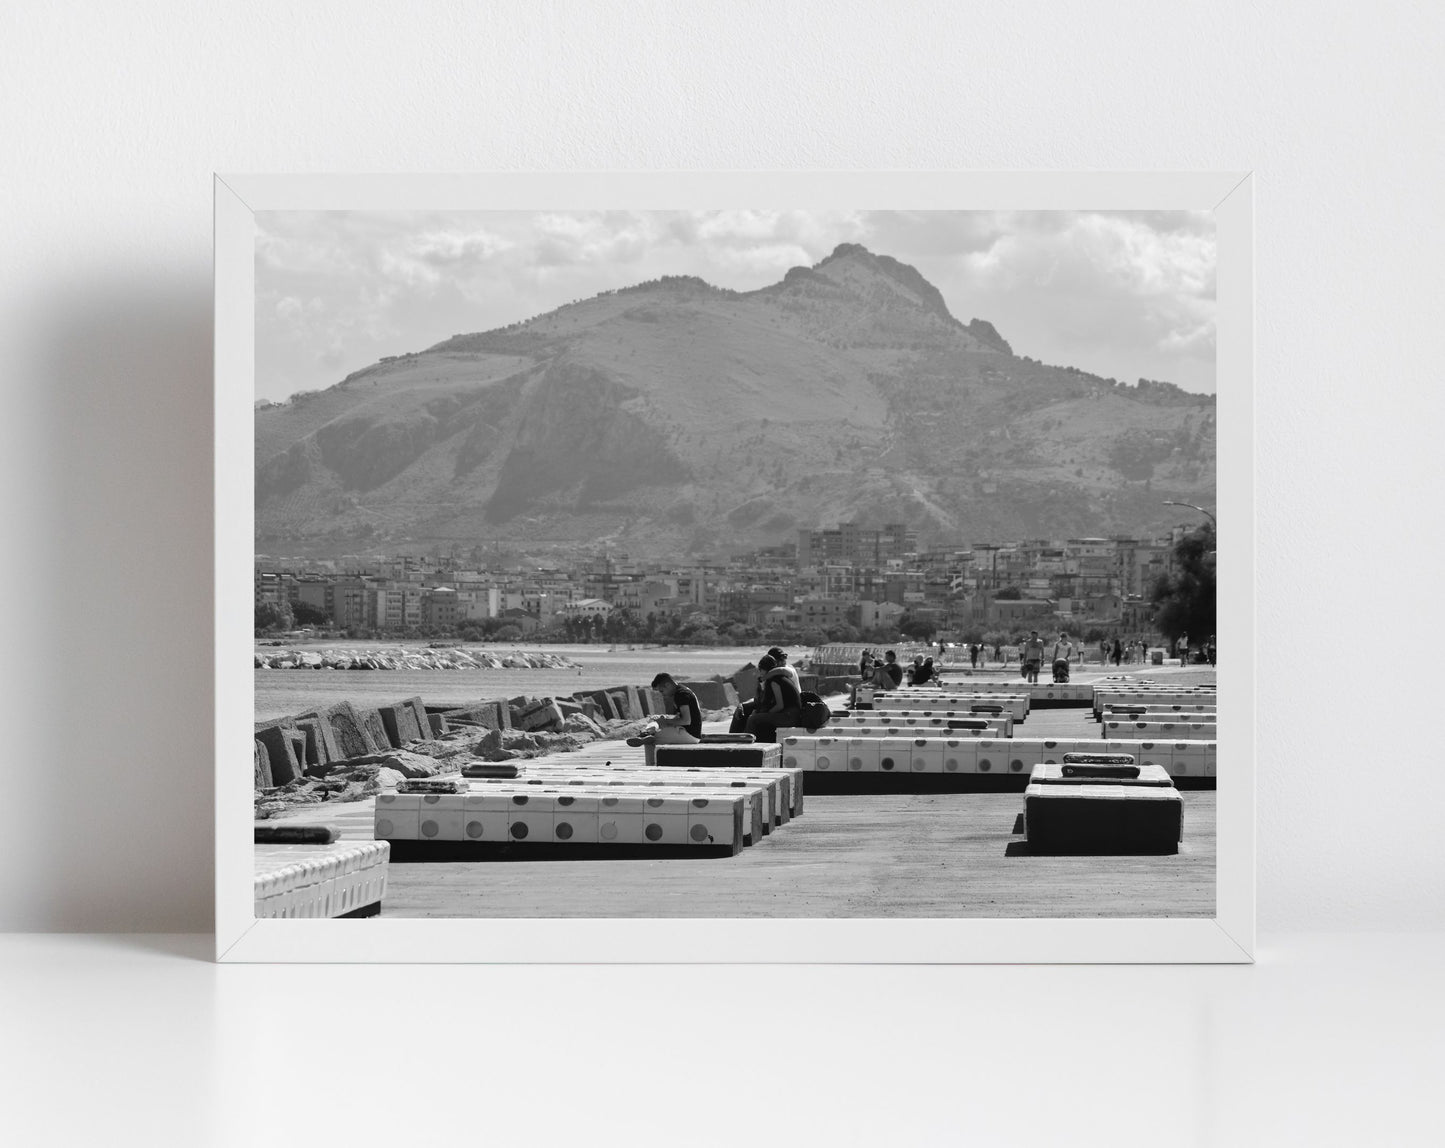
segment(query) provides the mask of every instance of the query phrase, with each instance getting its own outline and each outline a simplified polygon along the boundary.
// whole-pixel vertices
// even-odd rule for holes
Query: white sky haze
[[[735,211],[387,213],[269,212],[258,213],[256,397],[278,401],[298,391],[323,389],[386,355],[419,351],[453,335],[496,328],[611,289],[666,275],[693,274],[719,287],[750,291],[777,281],[793,266],[815,264],[844,241],[915,266],[940,292],[958,320],[990,320],[1018,354],[1131,382],[1144,375],[1199,392],[1215,391],[1215,226],[1210,213],[1162,212]]]

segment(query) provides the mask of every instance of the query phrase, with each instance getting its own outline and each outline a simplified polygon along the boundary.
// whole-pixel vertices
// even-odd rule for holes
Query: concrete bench
[[[688,789],[733,790],[745,796],[757,795],[760,799],[761,833],[766,835],[774,825],[786,824],[793,815],[793,791],[802,787],[789,772],[780,772],[767,776],[745,776],[735,771],[684,771],[595,767],[575,770],[568,768],[529,770],[513,782],[550,789],[576,788],[594,790],[625,788],[652,789]]]
[[[1182,838],[1183,799],[1159,767],[1144,767],[1138,779],[1106,778],[1072,779],[1063,777],[1062,766],[1036,766],[1025,791],[1024,812],[1025,838],[1033,851],[1059,853],[1131,853],[1176,854]]]
[[[896,769],[904,746],[920,740],[945,746],[941,770],[932,769],[933,751],[925,746],[920,755],[925,763],[916,772],[1029,776],[1034,765],[1061,763],[1064,753],[1130,753],[1142,765],[1160,765],[1171,777],[1201,780],[1217,777],[1217,744],[1213,741],[1152,741],[1058,738],[881,738],[869,739],[814,735],[789,737],[782,742],[783,764],[808,772],[833,773],[876,771],[874,751],[851,748],[859,741],[889,742],[896,772],[914,772],[910,747],[908,769]]]
[[[390,848],[386,841],[340,841],[329,844],[259,844],[254,846],[254,913],[257,918],[328,918],[350,916],[368,916],[378,914],[385,894]]]
[[[856,712],[831,718],[827,724],[815,732],[834,730],[846,730],[856,727],[896,727],[900,728],[931,727],[993,730],[997,736],[1013,736],[1015,720],[1011,714],[994,715],[978,714],[968,711],[875,711]]]
[[[464,794],[379,794],[376,803],[375,828],[377,839],[491,844],[679,846],[724,848],[733,855],[740,851],[749,832],[747,820],[757,808],[747,797],[724,791],[658,793],[641,787],[578,793],[523,786],[485,783]],[[754,833],[761,836],[760,811]]]
[[[795,768],[753,771],[743,770],[713,770],[581,764],[575,766],[570,763],[564,766],[524,766],[518,779],[527,782],[542,778],[574,785],[583,785],[594,782],[609,785],[620,779],[636,778],[640,783],[673,782],[689,785],[700,784],[724,787],[767,786],[775,793],[780,809],[774,811],[774,823],[778,825],[802,814],[804,801],[803,771]]]
[[[931,713],[954,712],[973,712],[975,707],[984,707],[980,712],[986,713],[995,708],[1019,721],[1025,720],[1031,704],[1027,697],[1016,695],[972,695],[940,694],[936,696],[883,694],[874,694],[871,705],[863,712],[927,712]]]

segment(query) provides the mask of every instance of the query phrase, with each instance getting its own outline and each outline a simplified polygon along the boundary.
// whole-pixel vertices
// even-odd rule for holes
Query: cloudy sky
[[[1202,392],[1215,391],[1215,227],[1210,213],[1148,212],[830,212],[750,211],[712,212],[258,213],[256,398],[279,400],[299,390],[322,389],[386,355],[420,350],[455,334],[498,327],[607,290],[668,274],[693,274],[717,286],[747,291],[778,281],[791,266],[816,264],[840,242],[854,242],[917,267],[941,292],[957,319],[989,319],[1018,354],[1132,382],[1143,375]]]

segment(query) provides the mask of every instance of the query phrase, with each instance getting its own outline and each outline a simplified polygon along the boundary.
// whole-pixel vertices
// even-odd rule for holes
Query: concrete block
[[[310,710],[297,715],[296,719],[297,725],[305,728],[307,722],[315,723],[319,740],[318,753],[318,760],[310,764],[322,764],[341,759],[343,755],[330,720],[322,710]],[[319,756],[324,751],[325,757]]]
[[[419,840],[420,795],[382,792],[375,797],[374,834],[377,840]]]
[[[701,846],[731,846],[734,854],[741,848],[743,836],[743,802],[739,799],[694,798],[689,801],[686,819],[686,833],[689,843]]]
[[[707,681],[693,681],[683,683],[696,694],[700,705],[706,710],[733,709],[738,704],[737,693],[730,683]]]
[[[687,832],[688,816],[688,800],[684,798],[658,797],[645,797],[643,812],[643,838],[645,843],[661,845],[678,845],[690,843]]]
[[[254,741],[255,759],[254,785],[257,789],[264,788],[271,788],[273,784],[268,752],[264,743],[258,739]]]
[[[608,795],[601,798],[599,805],[599,843],[642,844],[644,840],[643,833],[644,798],[622,795]]]
[[[849,767],[848,760],[848,752],[849,742],[842,738],[827,737],[814,740],[812,769],[825,772],[846,772]],[[801,754],[798,763],[805,768]]]
[[[349,702],[340,702],[320,712],[331,728],[340,759],[374,754],[390,746],[381,729],[379,717],[375,719],[375,724],[369,724],[363,714],[358,712]],[[384,738],[378,742],[375,735],[380,729]]]
[[[911,755],[912,739],[906,736],[879,738],[878,766],[879,772],[892,773],[904,773],[908,772]],[[856,739],[850,739],[850,746],[855,743]]]
[[[943,773],[976,773],[978,749],[976,739],[950,739],[945,740],[943,744]]]
[[[302,776],[305,761],[297,757],[295,742],[287,735],[296,731],[289,718],[259,724],[255,730],[255,738],[266,747],[273,785],[278,786],[284,785]],[[304,755],[304,734],[302,734],[302,746]]]
[[[419,808],[419,840],[464,841],[465,794],[422,794]]]
[[[1005,740],[976,738],[976,772],[983,774],[1005,774],[1009,772],[1008,765],[1009,743]]]
[[[550,843],[553,839],[555,796],[514,793],[511,797],[511,804],[508,810],[507,829],[508,839],[514,842]]]
[[[1063,785],[1030,784],[1025,791],[1025,832],[1030,845],[1041,850],[1063,852],[1176,853],[1182,834],[1182,800],[1178,791],[1171,787],[1097,784]]]
[[[369,708],[358,711],[360,720],[368,735],[378,748],[376,752],[384,752],[392,746],[380,714],[376,709]]]
[[[913,741],[910,751],[908,768],[910,772],[940,774],[944,772],[945,744],[946,739],[938,738],[918,738]]]
[[[561,726],[564,716],[560,709],[551,698],[543,698],[524,709],[517,716],[518,728],[529,731],[555,729]]]
[[[623,685],[622,690],[629,718],[634,720],[648,715],[643,706],[638,687],[631,685]]]
[[[444,714],[427,712],[427,718],[430,738],[438,738],[446,734],[449,730]]]
[[[421,740],[422,735],[411,707],[403,702],[397,704],[378,706],[377,711],[380,716],[389,744],[396,748],[400,748],[411,742]]]
[[[880,747],[883,739],[869,738],[856,738],[848,737],[845,748],[847,769],[851,772],[870,772],[875,773],[879,771]]]
[[[464,824],[463,824],[464,840],[488,843],[500,843],[508,840],[507,832],[508,818],[511,806],[510,798],[505,792],[487,793],[474,790],[463,797]]]
[[[318,718],[298,718],[296,720],[297,727],[305,734],[304,754],[303,759],[305,768],[309,772],[316,768],[327,764],[332,759],[327,752],[325,741],[321,732],[321,723]]]
[[[1041,763],[1043,757],[1042,748],[1034,739],[1013,739],[1009,741],[1006,756],[1008,773],[1029,775],[1035,766]]]
[[[708,769],[715,768],[731,769],[742,768],[756,770],[781,768],[782,746],[775,743],[706,743],[694,745],[656,745],[656,764],[663,767]]]
[[[585,844],[598,844],[600,823],[599,812],[601,798],[594,796],[576,796],[565,794],[555,797],[553,820],[553,840],[558,843]]]

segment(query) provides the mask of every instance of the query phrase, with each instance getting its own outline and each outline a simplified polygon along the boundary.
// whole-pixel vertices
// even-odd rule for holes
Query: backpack
[[[802,723],[804,727],[810,731],[814,731],[827,724],[831,716],[831,710],[828,704],[822,700],[820,696],[812,691],[803,691],[801,695]]]

